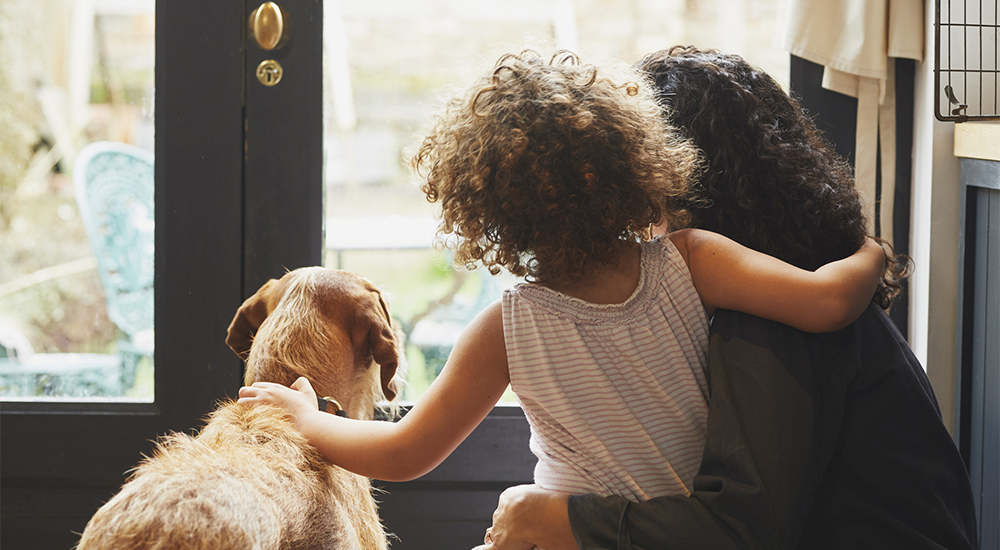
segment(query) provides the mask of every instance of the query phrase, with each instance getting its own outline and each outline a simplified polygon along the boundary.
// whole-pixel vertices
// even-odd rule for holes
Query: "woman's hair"
[[[687,215],[682,206],[688,191],[688,182],[700,163],[697,150],[662,122],[658,105],[640,75],[630,67],[604,68],[581,64],[576,55],[562,50],[547,61],[531,50],[502,56],[493,69],[465,93],[447,103],[414,157],[413,166],[426,179],[422,187],[429,201],[442,203],[441,234],[453,233],[456,241],[455,261],[470,267],[479,261],[495,274],[502,266],[515,275],[542,281],[579,278],[586,268],[613,262],[622,243],[637,240],[652,225],[664,220],[683,224]]]
[[[791,98],[769,75],[749,65],[739,56],[691,47],[677,46],[645,56],[638,66],[651,80],[667,120],[693,141],[702,151],[708,165],[688,206],[693,226],[720,233],[746,246],[809,270],[851,255],[860,247],[866,235],[867,222],[850,166],[833,149],[795,99]],[[888,243],[880,241],[886,253],[886,266],[874,300],[885,309],[901,290],[900,281],[909,274],[910,258],[895,255]]]

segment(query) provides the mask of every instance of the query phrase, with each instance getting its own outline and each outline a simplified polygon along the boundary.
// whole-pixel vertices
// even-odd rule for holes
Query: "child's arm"
[[[462,333],[441,373],[411,410],[397,423],[356,421],[317,411],[315,394],[303,378],[292,384],[298,391],[277,384],[259,383],[241,389],[239,403],[247,405],[270,403],[285,408],[297,429],[331,462],[358,474],[386,481],[405,481],[424,475],[439,464],[470,434],[497,402],[509,383],[500,302],[496,302],[479,314]]]
[[[687,229],[668,235],[687,262],[695,286],[709,314],[718,308],[736,310],[784,323],[807,332],[824,332],[838,330],[853,322],[864,310],[870,302],[884,267],[884,253],[881,247],[870,239],[852,256],[823,266],[813,272],[800,269],[777,259],[747,248],[721,235],[703,230]]]

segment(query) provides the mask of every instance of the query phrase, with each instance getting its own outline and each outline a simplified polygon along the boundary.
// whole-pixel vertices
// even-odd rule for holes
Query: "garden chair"
[[[153,249],[154,245],[153,176],[153,156],[142,149],[122,143],[98,142],[85,147],[77,153],[73,171],[75,196],[106,296],[107,315],[120,331],[117,355],[90,353],[36,353],[15,327],[0,327],[0,392],[14,398],[31,398],[36,396],[83,397],[122,397],[133,385],[137,364],[145,357],[153,358]]]
[[[105,291],[108,316],[123,334],[117,343],[121,364],[119,385],[124,391],[133,385],[136,366],[143,357],[153,357],[154,272],[154,191],[153,156],[145,150],[127,144],[110,142],[97,142],[80,149],[74,165],[74,188],[79,209],[97,264],[97,269]]]

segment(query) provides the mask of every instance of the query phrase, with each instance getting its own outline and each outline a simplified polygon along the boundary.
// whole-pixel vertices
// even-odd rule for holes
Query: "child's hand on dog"
[[[299,377],[290,387],[268,382],[257,382],[250,386],[240,388],[238,403],[244,406],[254,406],[262,404],[269,404],[277,406],[286,410],[289,418],[295,427],[301,432],[304,419],[310,414],[318,411],[318,403],[316,394],[309,381],[304,377]]]

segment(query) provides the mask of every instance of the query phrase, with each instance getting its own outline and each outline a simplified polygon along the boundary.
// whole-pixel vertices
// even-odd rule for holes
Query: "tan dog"
[[[212,413],[204,429],[195,437],[175,433],[162,438],[154,455],[141,463],[119,493],[94,514],[83,535],[78,550],[187,549],[191,550],[312,549],[387,549],[386,536],[379,519],[369,480],[331,465],[285,420],[283,410],[270,406],[245,408],[229,400]],[[305,267],[268,282],[241,306],[229,329],[227,344],[246,361],[245,385],[264,380],[289,385],[300,375],[308,378],[319,395],[335,398],[351,418],[371,419],[377,401],[396,397],[400,339],[379,291],[368,281],[349,272]]]

